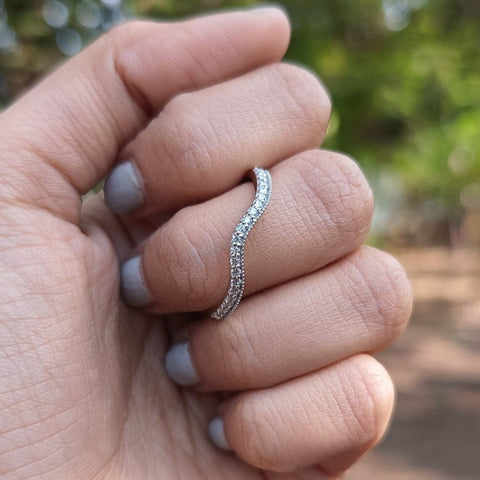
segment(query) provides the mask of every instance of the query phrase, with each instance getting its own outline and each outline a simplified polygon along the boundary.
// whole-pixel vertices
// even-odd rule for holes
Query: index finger
[[[72,221],[78,220],[80,196],[100,181],[107,173],[121,148],[141,129],[152,113],[158,111],[170,97],[181,91],[194,89],[218,82],[279,59],[283,56],[289,41],[289,28],[285,15],[277,9],[268,9],[229,13],[199,18],[181,23],[163,23],[133,22],[117,28],[57,71],[3,114],[0,120],[0,157],[2,161],[2,200],[32,203],[50,210]]]

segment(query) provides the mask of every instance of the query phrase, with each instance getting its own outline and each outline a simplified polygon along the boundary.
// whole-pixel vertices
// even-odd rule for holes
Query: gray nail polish
[[[144,202],[143,186],[137,170],[132,161],[128,161],[122,163],[115,167],[105,181],[104,190],[104,195],[105,201],[111,210],[116,213],[126,213],[134,210],[141,206]]]
[[[225,436],[224,427],[224,423],[221,417],[216,417],[209,423],[208,430],[209,437],[213,444],[220,448],[224,450],[232,450]]]
[[[167,353],[165,360],[165,368],[167,373],[172,380],[178,384],[184,386],[189,386],[197,384],[201,381],[200,380],[196,372],[191,359],[188,343],[180,343],[173,346]]]
[[[145,284],[141,270],[141,257],[137,256],[127,261],[121,268],[121,289],[123,298],[127,304],[137,306],[145,306],[151,303],[153,299]]]

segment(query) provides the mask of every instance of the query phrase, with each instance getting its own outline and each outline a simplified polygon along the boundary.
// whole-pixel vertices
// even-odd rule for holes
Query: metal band
[[[255,224],[265,210],[270,200],[272,191],[272,183],[270,173],[266,170],[256,167],[250,173],[256,189],[255,197],[252,205],[241,219],[233,232],[230,244],[230,283],[228,292],[222,303],[211,315],[211,317],[220,320],[225,318],[232,314],[238,306],[242,298],[245,285],[244,258],[244,253],[246,241],[249,234]]]

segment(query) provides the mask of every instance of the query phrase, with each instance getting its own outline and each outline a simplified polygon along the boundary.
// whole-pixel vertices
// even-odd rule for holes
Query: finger
[[[250,297],[242,302],[234,315],[223,323],[211,319],[191,324],[188,330],[188,343],[173,345],[166,358],[166,370],[174,380],[183,385],[199,385],[210,390],[228,391],[258,388],[274,385],[319,369],[358,353],[379,351],[393,342],[403,330],[410,316],[412,300],[410,285],[402,267],[392,256],[370,248],[363,248],[345,259],[315,273]]]
[[[246,171],[255,166],[266,167],[302,151],[319,147],[326,129],[330,112],[330,100],[315,76],[301,68],[286,64],[277,64],[259,69],[249,74],[203,90],[176,96],[139,136],[129,144],[119,157],[125,159],[108,177],[105,186],[105,199],[113,211],[123,213],[143,206],[143,215],[157,211],[169,211],[184,205],[197,203],[226,191],[240,182]]]
[[[245,251],[246,295],[314,271],[357,248],[364,240],[368,231],[372,209],[372,194],[362,173],[352,160],[339,154],[324,151],[314,150],[298,155],[277,165],[271,170],[273,191],[269,206],[249,235]],[[151,303],[155,312],[197,311],[215,307],[222,301],[228,286],[230,273],[229,254],[230,239],[237,223],[251,203],[254,196],[252,183],[247,183],[203,204],[183,209],[144,243],[141,250],[142,255],[128,261],[122,268],[123,294],[128,303],[145,306]]]
[[[242,460],[258,468],[281,472],[294,471],[317,463],[324,471],[334,474],[344,471],[376,444],[385,432],[392,412],[394,395],[392,382],[383,367],[369,355],[358,355],[328,368],[271,388],[242,393],[221,406],[219,419],[215,419],[210,429],[212,440],[220,447],[233,449]]]
[[[272,8],[204,17],[181,23],[160,24],[141,22],[129,23],[117,28],[102,38],[51,76],[2,115],[0,129],[2,156],[2,200],[35,202],[36,206],[45,207],[71,219],[78,217],[80,201],[79,193],[86,192],[105,176],[121,148],[138,132],[152,112],[158,111],[170,97],[181,91],[201,88],[281,58],[288,44],[289,28],[284,14],[280,10]]]

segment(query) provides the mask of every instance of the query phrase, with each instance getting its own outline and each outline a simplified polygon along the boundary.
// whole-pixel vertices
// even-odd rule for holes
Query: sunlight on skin
[[[386,347],[404,328],[411,308],[411,295],[404,272],[392,258],[372,249],[358,249],[367,233],[372,204],[371,192],[356,164],[345,156],[314,149],[325,132],[329,109],[328,97],[313,76],[298,67],[275,66],[289,45],[289,24],[284,14],[276,8],[209,16],[179,24],[131,23],[115,29],[47,78],[0,116],[0,278],[3,290],[0,302],[0,401],[5,415],[0,416],[0,474],[6,478],[159,478],[257,479],[297,478],[303,480],[341,473],[378,442],[386,428],[392,410],[393,388],[386,371],[365,352]],[[208,174],[207,160],[216,160],[197,124],[187,122],[206,109],[201,105],[213,105],[207,124],[229,125],[229,98],[243,124],[217,138],[223,160],[242,142],[251,124],[265,116],[265,127],[282,133],[282,139],[252,138],[265,154],[259,162],[268,162],[282,198],[272,198],[272,214],[263,222],[283,277],[260,271],[231,322],[212,323],[193,312],[178,323],[167,315],[194,309],[200,300],[215,306],[228,266],[219,253],[232,236],[211,224],[186,236],[192,218],[223,218],[248,202],[249,184],[238,185],[246,165],[216,161],[215,175]],[[133,216],[116,216],[106,207],[101,195],[81,198],[127,156],[136,160],[145,190],[145,202]],[[120,296],[120,264],[137,254],[143,259],[135,265],[153,299],[151,309],[163,309],[161,317],[126,305]],[[193,346],[191,364],[202,380],[202,390],[180,388],[167,376],[163,361],[170,346],[188,338]],[[159,111],[176,135],[161,158],[154,154],[134,155],[153,140]],[[163,205],[151,196],[160,178],[143,174],[156,161],[158,171],[169,172],[165,187],[177,185]],[[307,338],[316,323],[329,332],[328,318],[344,326],[325,357],[316,354],[328,350],[321,330]],[[280,94],[270,111],[250,92],[267,85]],[[191,287],[204,273],[204,286],[218,285],[206,299],[193,298]],[[222,364],[233,395],[215,386],[215,369]],[[208,439],[209,422],[217,416],[214,437],[233,452],[218,449]],[[289,331],[290,350],[273,341],[280,330]],[[318,296],[318,281],[337,298],[332,304]],[[257,380],[238,367],[249,359],[260,374]],[[262,251],[261,227],[252,234],[252,251]],[[197,342],[210,329],[208,354],[203,356]],[[158,296],[169,284],[173,291],[170,304]],[[158,238],[180,239],[189,247],[180,250],[176,241],[155,243]],[[291,361],[300,343],[306,347],[298,362]],[[198,148],[207,155],[191,168]],[[290,239],[289,252],[277,238]],[[298,222],[282,223],[282,213]],[[291,262],[292,246],[299,262]],[[193,199],[207,202],[193,208]]]

